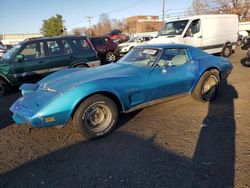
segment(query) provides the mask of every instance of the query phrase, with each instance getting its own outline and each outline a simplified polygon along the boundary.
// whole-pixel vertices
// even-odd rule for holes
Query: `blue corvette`
[[[25,84],[20,87],[22,91],[22,97],[17,100],[11,107],[14,121],[18,124],[30,124],[36,128],[44,127],[64,125],[71,120],[78,129],[81,134],[88,138],[92,138],[107,134],[113,129],[116,124],[119,112],[129,112],[189,94],[199,101],[210,101],[215,97],[218,86],[221,80],[226,78],[230,73],[232,69],[232,64],[227,59],[210,55],[196,48],[190,46],[165,44],[166,45],[144,45],[135,48],[116,63],[88,69],[75,68],[51,74],[35,84]]]

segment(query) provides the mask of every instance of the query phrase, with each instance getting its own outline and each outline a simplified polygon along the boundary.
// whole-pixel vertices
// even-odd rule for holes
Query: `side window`
[[[87,50],[91,49],[87,41],[83,39],[73,39],[72,41],[74,45],[75,45],[78,50]]]
[[[188,58],[187,51],[186,49],[176,49],[170,48],[172,49],[166,49],[164,50],[160,59],[158,63],[159,66],[162,67],[167,66],[165,65],[170,64],[174,66],[177,66],[185,64],[189,62]]]
[[[189,27],[187,31],[186,36],[192,36],[192,35],[200,32],[200,19],[195,19],[197,20],[193,20]]]
[[[24,60],[29,60],[39,58],[45,57],[44,43],[42,42],[35,42],[30,44],[29,44],[18,54],[22,54],[24,56]]]
[[[47,41],[48,52],[50,56],[62,55],[63,53],[63,51],[60,45],[59,46],[59,42],[54,40],[55,41]]]
[[[66,40],[62,40],[63,48],[64,50],[64,54],[69,54],[73,53],[73,52],[69,44]]]
[[[19,54],[23,55],[24,56],[24,60],[36,59],[34,58],[36,58],[37,50],[37,46],[35,41],[34,43],[28,44]]]

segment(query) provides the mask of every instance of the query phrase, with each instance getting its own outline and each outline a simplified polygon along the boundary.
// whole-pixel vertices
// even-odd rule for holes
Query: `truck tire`
[[[226,44],[223,48],[221,52],[221,56],[225,57],[229,57],[232,53],[232,46],[230,44]]]
[[[202,76],[200,78],[192,94],[192,96],[194,99],[202,102],[211,101],[215,98],[220,80],[219,73],[216,69],[212,69],[212,70],[204,72]]]
[[[4,80],[0,80],[0,97],[6,95],[7,94],[9,90],[8,85]]]
[[[118,108],[115,102],[109,98],[105,96],[100,94],[97,94],[90,97],[83,101],[77,109],[73,117],[73,124],[77,129],[87,140],[90,139],[106,135],[112,131],[116,124],[118,117]]]

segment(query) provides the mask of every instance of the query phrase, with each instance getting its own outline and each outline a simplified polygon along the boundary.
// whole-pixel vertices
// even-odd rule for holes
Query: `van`
[[[163,25],[156,38],[152,39],[149,43],[173,43],[186,44],[201,48],[203,50],[211,54],[218,53],[225,57],[229,57],[234,49],[236,48],[238,36],[238,15],[232,15],[220,14],[214,15],[200,15],[176,19],[169,20]]]

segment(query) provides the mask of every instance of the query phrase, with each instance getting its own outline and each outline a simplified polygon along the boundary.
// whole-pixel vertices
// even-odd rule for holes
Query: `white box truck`
[[[187,17],[179,19],[175,19],[169,20],[163,25],[156,38],[152,39],[149,43],[170,43],[187,44],[193,46],[198,47],[207,52],[212,54],[215,53],[221,53],[222,56],[227,57],[231,55],[232,51],[236,48],[238,36],[238,25],[239,23],[237,15],[225,14],[214,14],[210,15],[200,15]]]

